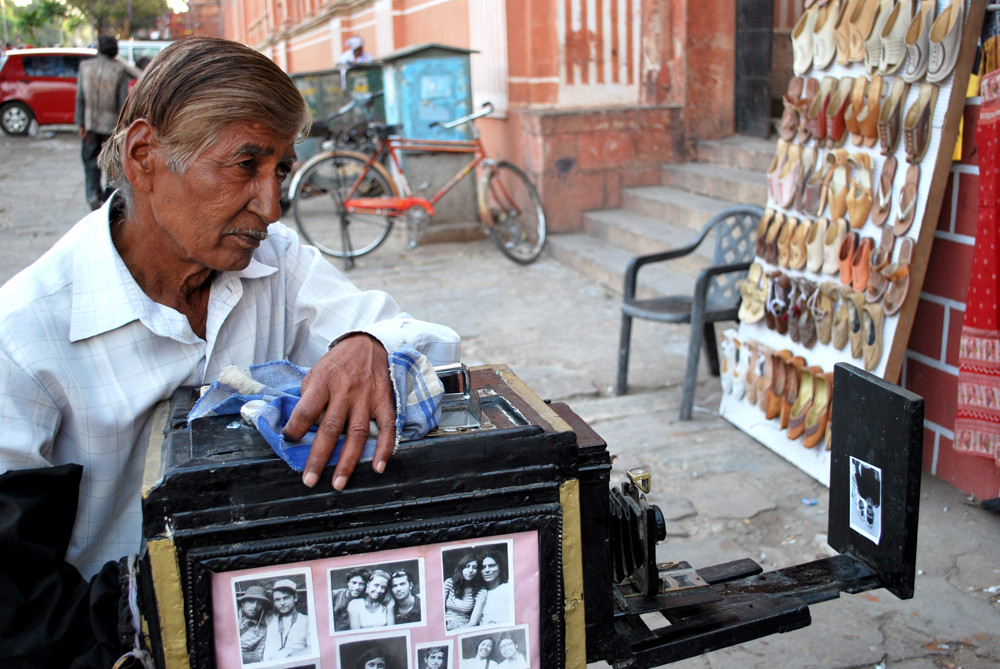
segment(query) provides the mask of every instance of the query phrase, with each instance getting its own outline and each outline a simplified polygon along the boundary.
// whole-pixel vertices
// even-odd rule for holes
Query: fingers
[[[287,440],[300,440],[313,424],[318,427],[303,473],[303,482],[312,488],[317,482],[343,433],[344,441],[331,483],[336,490],[344,489],[364,451],[369,436],[371,419],[375,420],[379,430],[373,466],[376,472],[383,472],[395,442],[395,409],[386,353],[380,342],[366,335],[347,337],[329,352],[310,370],[301,387],[301,398],[282,432]]]

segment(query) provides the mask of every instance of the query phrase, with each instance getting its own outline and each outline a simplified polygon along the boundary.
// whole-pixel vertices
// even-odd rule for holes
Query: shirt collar
[[[70,330],[70,341],[78,341],[109,332],[136,320],[148,323],[157,321],[156,314],[164,307],[153,301],[142,291],[120,256],[111,239],[109,219],[112,204],[116,197],[112,196],[102,207],[85,217],[78,225],[81,233],[73,255],[73,290]],[[226,272],[222,274],[227,280],[254,279],[270,276],[277,268],[264,264],[254,257],[244,270],[237,272]]]

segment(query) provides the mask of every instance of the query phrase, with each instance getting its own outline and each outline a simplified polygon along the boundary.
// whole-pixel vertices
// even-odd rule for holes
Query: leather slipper
[[[880,4],[880,0],[865,0],[859,2],[849,20],[848,34],[849,38],[849,61],[854,62],[863,62],[865,58],[865,43],[872,31]]]
[[[785,224],[782,229],[777,240],[778,258],[778,263],[781,267],[788,268],[791,255],[792,240],[799,225],[798,219],[791,217],[787,217]]]
[[[766,287],[761,283],[766,279],[761,264],[753,263],[749,268],[747,276],[738,282],[738,288],[741,294],[741,301],[738,313],[738,317],[741,323],[755,323],[764,318],[764,304],[766,297]]]
[[[907,52],[907,57],[901,77],[906,82],[913,83],[924,78],[927,72],[929,61],[929,35],[934,20],[936,8],[936,0],[922,0],[906,34],[904,41]]]
[[[847,197],[847,206],[849,214],[848,220],[852,228],[857,229],[863,228],[868,219],[873,203],[873,182],[871,156],[866,153],[858,153],[848,157],[848,163],[851,169],[851,176],[850,185]]]
[[[814,374],[813,389],[813,398],[805,418],[802,439],[804,448],[813,448],[822,440],[829,431],[831,421],[833,374],[829,372],[823,373],[819,367]]]
[[[863,359],[863,349],[864,339],[862,313],[866,304],[864,295],[850,290],[846,301],[848,309],[848,339],[852,357],[856,359]]]
[[[834,34],[837,45],[837,52],[836,59],[838,64],[846,66],[850,61],[850,36],[849,32],[850,24],[850,17],[854,12],[859,4],[863,4],[863,0],[845,0],[844,4],[842,5],[836,22],[834,26]]]
[[[825,189],[826,197],[826,203],[829,207],[829,218],[835,219],[844,217],[847,213],[847,200],[850,183],[850,178],[847,159],[848,155],[847,150],[838,149],[827,154],[827,163],[832,167],[827,175],[827,184]]]
[[[863,137],[859,121],[859,117],[865,108],[865,104],[866,92],[870,83],[867,77],[862,75],[855,78],[850,97],[850,104],[844,114],[844,121],[851,138],[851,143],[855,146],[860,146],[863,141]]]
[[[793,140],[798,131],[799,123],[799,103],[804,87],[804,81],[802,77],[792,77],[789,82],[787,91],[783,97],[783,102],[784,108],[779,127],[779,136],[783,139],[787,141]]]
[[[862,357],[865,370],[871,372],[877,367],[882,357],[882,335],[884,316],[882,306],[878,304],[866,304],[861,313],[863,328]]]
[[[824,241],[828,227],[828,220],[825,218],[820,218],[811,224],[808,235],[806,239],[806,254],[807,258],[806,267],[810,272],[820,273],[824,262]]]
[[[869,276],[870,260],[870,256],[874,249],[874,239],[867,237],[863,237],[858,243],[851,262],[851,285],[854,291],[860,293],[864,293],[867,287]]]
[[[812,230],[815,226],[815,222],[808,219],[803,219],[798,225],[792,235],[788,269],[800,270],[804,269],[808,260],[807,251],[807,240],[811,234]]]
[[[768,263],[772,265],[778,264],[778,246],[777,242],[785,223],[785,215],[778,211],[771,222],[765,237],[763,259]]]
[[[833,93],[827,106],[826,133],[828,147],[832,149],[842,144],[847,136],[847,128],[845,118],[845,113],[852,103],[852,92],[855,80],[853,77],[842,77]]]
[[[943,9],[933,22],[929,36],[929,55],[928,70],[926,76],[928,82],[940,82],[948,78],[955,66],[961,46],[964,18],[964,0],[954,0]]]
[[[896,74],[905,61],[907,54],[904,40],[911,23],[913,10],[912,9],[912,2],[897,2],[891,11],[881,33],[881,50],[878,68],[879,72],[886,75]]]
[[[770,208],[766,208],[759,222],[757,227],[754,252],[756,256],[763,259],[765,255],[765,241],[768,230],[775,216],[775,210]]]
[[[809,134],[816,140],[818,145],[826,140],[826,112],[830,99],[838,80],[831,76],[825,76],[820,84],[819,92],[815,95],[807,113]]]
[[[859,242],[859,234],[853,231],[848,231],[845,236],[841,245],[838,259],[840,270],[840,283],[845,286],[851,286],[852,280],[853,258]]]
[[[912,260],[914,246],[912,238],[902,238],[899,254],[897,261],[886,266],[881,272],[888,282],[883,302],[886,315],[891,316],[897,314],[906,300],[909,288],[909,267]]]
[[[866,291],[866,300],[870,303],[879,302],[883,296],[888,282],[881,272],[890,263],[896,238],[890,226],[884,226],[880,245],[869,256],[869,276]]]
[[[839,303],[841,294],[832,282],[822,282],[811,297],[809,307],[812,313],[814,326],[816,331],[818,341],[825,345],[830,344],[833,330],[833,322]]]
[[[821,269],[822,273],[831,275],[838,274],[840,270],[839,255],[847,230],[847,226],[846,221],[842,218],[832,220],[829,224],[824,238],[823,261]]]
[[[830,66],[837,54],[837,45],[835,33],[835,26],[839,12],[839,0],[823,5],[818,11],[814,22],[812,39],[813,53],[812,67],[817,70],[823,70]]]
[[[776,145],[776,150],[771,162],[766,172],[768,192],[769,198],[776,203],[780,200],[780,194],[778,188],[780,174],[784,168],[788,158],[789,149],[790,143],[780,137]]]
[[[931,121],[938,92],[938,88],[935,84],[924,83],[920,85],[918,98],[907,112],[904,121],[904,144],[907,156],[907,161],[911,163],[920,163],[926,152],[929,144],[931,132]]]
[[[883,165],[879,180],[879,188],[874,201],[870,219],[876,226],[882,226],[888,218],[891,210],[893,184],[897,168],[897,159],[894,155],[888,157]]]
[[[894,153],[898,143],[903,114],[902,110],[910,85],[899,78],[895,78],[886,100],[881,106],[878,123],[878,132],[881,154],[887,156]]]
[[[832,330],[832,335],[831,344],[838,350],[843,350],[847,345],[849,338],[849,328],[850,312],[848,307],[849,297],[851,291],[838,286],[836,291],[840,294],[839,306],[835,312]]]
[[[798,439],[804,433],[806,415],[812,404],[815,375],[821,372],[821,368],[814,366],[800,368],[799,372],[800,376],[796,401],[791,407],[788,425],[787,437],[792,440]]]
[[[811,77],[804,77],[804,91],[802,97],[798,102],[799,110],[798,116],[799,120],[798,135],[797,133],[796,140],[799,144],[803,145],[810,139],[811,135],[808,119],[809,119],[809,111],[820,89],[820,81]]]
[[[906,234],[913,222],[918,204],[918,189],[920,178],[920,164],[910,164],[907,170],[905,182],[900,192],[897,217],[893,229],[896,236],[900,237]]]
[[[818,13],[815,6],[802,13],[795,25],[791,34],[793,57],[793,73],[800,76],[809,70],[813,63],[813,41],[814,29]]]
[[[879,142],[878,125],[881,106],[887,87],[881,76],[877,74],[872,76],[868,89],[865,108],[860,111],[856,119],[860,128],[864,146],[871,148]]]

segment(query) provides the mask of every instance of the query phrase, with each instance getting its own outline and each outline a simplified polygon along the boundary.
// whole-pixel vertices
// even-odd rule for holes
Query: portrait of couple
[[[492,544],[464,547],[443,552],[442,561],[444,576],[444,614],[446,631],[452,632],[472,627],[502,625],[511,625],[514,621],[514,593],[510,575],[510,544],[506,542]]]
[[[302,573],[274,578],[243,581],[235,583],[236,612],[242,663],[246,665],[284,660],[297,657],[308,657],[316,655],[315,635],[308,605],[306,578]]]
[[[330,570],[332,623],[333,632],[353,631],[420,623],[424,620],[423,604],[420,595],[420,564],[417,560],[352,568],[345,570]]]
[[[460,638],[462,651],[459,669],[529,669],[527,631],[523,627],[486,634],[475,634]]]

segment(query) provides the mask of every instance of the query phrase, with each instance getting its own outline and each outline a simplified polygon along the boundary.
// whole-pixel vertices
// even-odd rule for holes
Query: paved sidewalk
[[[489,241],[421,246],[407,254],[401,230],[384,247],[362,259],[348,275],[363,288],[388,289],[413,316],[452,325],[463,337],[463,357],[466,364],[506,363],[543,398],[568,402],[608,443],[615,460],[615,484],[629,467],[643,464],[653,475],[652,501],[667,515],[669,537],[658,549],[659,560],[686,560],[698,568],[749,556],[770,571],[831,554],[826,542],[827,489],[717,416],[720,388],[703,370],[693,421],[677,421],[687,329],[636,322],[628,397],[612,395],[619,324],[619,296],[545,256],[526,268],[505,260]],[[812,606],[812,626],[673,664],[679,668],[819,668],[892,667],[910,669],[957,667],[975,669],[1000,666],[1000,516],[986,512],[946,483],[926,475],[922,482],[916,592],[914,599],[903,602],[882,589]],[[0,279],[5,280],[44,251],[71,224],[87,213],[77,137],[62,131],[49,138],[0,138]]]

